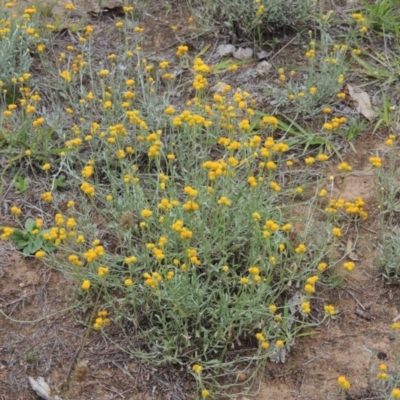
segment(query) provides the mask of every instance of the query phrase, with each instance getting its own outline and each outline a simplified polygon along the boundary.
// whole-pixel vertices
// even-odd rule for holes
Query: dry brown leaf
[[[46,382],[45,381],[43,377],[38,377],[37,381],[33,377],[28,377],[29,382],[32,388],[39,397],[45,400],[62,400],[59,396],[55,395],[54,397],[50,395],[50,388]]]
[[[372,108],[369,95],[359,87],[347,84],[348,91],[350,96],[357,104],[357,111],[363,115],[363,116],[369,120],[373,120],[375,118],[376,114]]]
[[[346,254],[348,258],[352,261],[358,261],[359,259],[357,255],[353,250],[353,241],[352,243],[351,239],[348,239],[346,246]]]

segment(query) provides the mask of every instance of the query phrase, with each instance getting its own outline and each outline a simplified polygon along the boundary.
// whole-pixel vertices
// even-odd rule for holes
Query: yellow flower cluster
[[[304,289],[307,295],[310,295],[314,293],[315,291],[315,285],[319,279],[319,277],[317,276],[311,276],[313,277],[309,277],[306,281],[306,285],[305,283]]]
[[[6,240],[10,238],[10,236],[14,233],[14,229],[10,227],[5,227],[4,226],[2,235],[0,237],[2,240]]]
[[[269,343],[265,340],[265,336],[262,333],[258,333],[255,335],[262,349],[267,350],[269,347]]]
[[[176,55],[179,57],[181,57],[187,53],[189,49],[188,50],[188,46],[182,45],[180,46],[178,46],[178,48],[176,52]]]
[[[369,161],[372,165],[373,167],[377,168],[381,168],[382,166],[382,159],[379,157],[371,157],[370,156]]]
[[[84,193],[90,197],[94,197],[95,195],[95,187],[89,184],[89,183],[85,181],[81,184],[80,188]]]
[[[83,256],[88,263],[92,262],[98,258],[99,257],[104,256],[105,252],[103,246],[96,246],[96,247],[88,249],[87,251],[83,253]]]
[[[101,329],[104,327],[109,325],[111,321],[110,320],[107,316],[108,316],[108,312],[104,310],[105,311],[102,311],[98,312],[97,317],[93,326],[94,329]]]
[[[324,123],[323,128],[324,130],[331,131],[339,128],[339,127],[347,122],[347,119],[344,117],[338,118],[336,117],[331,120],[332,121],[326,121],[328,122]]]
[[[350,215],[354,215],[358,216],[362,219],[367,219],[368,215],[364,208],[365,204],[364,200],[360,197],[356,197],[353,202],[349,201],[346,202],[344,199],[337,199],[339,200],[330,199],[329,206],[325,208],[325,212],[332,214],[336,214],[339,209],[345,208],[345,212]]]
[[[75,254],[72,254],[68,256],[68,261],[75,266],[79,266],[78,267],[83,265],[83,263],[79,258],[79,256]]]
[[[310,303],[307,301],[308,302],[303,302],[301,305],[302,312],[305,314],[309,314],[311,311]]]
[[[160,284],[162,281],[162,277],[159,273],[155,272],[154,271],[151,275],[147,272],[143,274],[143,278],[145,279],[145,284],[152,289],[155,289],[159,283]]]
[[[203,367],[197,364],[194,364],[192,368],[192,369],[195,373],[200,374],[202,372],[203,368]]]
[[[226,176],[227,174],[227,166],[226,162],[222,159],[215,161],[207,161],[202,164],[202,168],[206,169],[210,172],[208,172],[208,176],[210,180],[215,180],[217,177],[222,176]]]
[[[65,228],[53,227],[52,227],[49,232],[45,233],[43,233],[43,237],[45,240],[53,242],[54,246],[59,246],[62,242],[68,238],[67,232]]]
[[[325,313],[330,316],[334,316],[336,313],[335,307],[332,305],[325,305],[324,308]]]
[[[350,383],[346,378],[345,376],[339,376],[337,380],[338,384],[340,385],[343,390],[347,390],[350,389],[351,384]]]
[[[185,110],[179,115],[174,117],[173,120],[173,126],[178,127],[187,126],[191,127],[202,126],[206,128],[211,126],[212,125],[212,121],[207,119],[203,116],[199,114],[192,114],[190,110]]]
[[[189,228],[184,227],[184,223],[182,220],[178,220],[172,224],[171,227],[173,230],[179,233],[181,239],[189,239],[192,237],[193,233],[193,232],[188,229]]]

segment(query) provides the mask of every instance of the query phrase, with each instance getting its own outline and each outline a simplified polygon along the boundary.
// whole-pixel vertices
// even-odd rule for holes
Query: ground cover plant
[[[362,48],[368,41],[368,21],[360,11],[347,15],[348,36],[332,42],[330,34],[336,16],[321,4],[294,1],[288,10],[279,2],[255,2],[249,10],[245,1],[231,2],[190,2],[193,13],[187,23],[194,23],[198,11],[208,7],[225,19],[233,30],[238,15],[249,12],[241,21],[240,30],[263,43],[265,23],[292,25],[300,20],[311,27],[301,38],[302,53],[299,65],[277,65],[273,79],[260,83],[260,93],[272,101],[265,107],[256,92],[229,81],[242,67],[233,60],[207,61],[207,49],[193,52],[186,43],[177,43],[164,59],[146,55],[146,28],[136,5],[128,3],[120,7],[116,18],[107,21],[107,33],[114,36],[106,54],[100,54],[95,25],[85,13],[76,25],[65,27],[50,13],[40,15],[39,8],[12,1],[1,6],[5,62],[1,75],[2,84],[0,147],[7,160],[1,174],[1,193],[5,198],[11,189],[24,198],[28,189],[35,207],[28,212],[23,202],[9,205],[1,229],[1,240],[13,242],[24,253],[65,274],[79,305],[79,319],[87,328],[76,362],[79,367],[88,335],[100,335],[117,346],[121,337],[126,342],[122,349],[141,362],[184,369],[197,384],[192,398],[224,398],[235,386],[242,395],[268,360],[284,361],[298,337],[314,334],[313,327],[336,318],[339,311],[334,304],[318,304],[318,288],[348,281],[357,265],[344,241],[376,211],[360,197],[346,199],[334,188],[336,179],[346,183],[354,168],[346,153],[355,150],[351,141],[360,131],[360,116],[344,112],[351,100],[345,83],[351,68],[362,59]],[[384,256],[383,269],[387,280],[398,281],[399,273],[396,258],[397,145],[391,127],[398,123],[398,112],[386,97],[378,123],[389,127],[382,140],[384,148],[370,156],[370,170],[376,174],[377,199],[382,228],[380,244]],[[380,366],[380,399],[400,398],[399,375]],[[351,383],[342,375],[337,380],[344,399]],[[71,17],[76,5],[67,3],[63,12]],[[68,399],[72,386],[72,379],[62,393]],[[392,325],[397,340],[399,324]],[[244,369],[245,379],[237,378]]]

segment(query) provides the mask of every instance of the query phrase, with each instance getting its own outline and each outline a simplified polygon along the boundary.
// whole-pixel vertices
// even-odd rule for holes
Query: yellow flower
[[[254,212],[252,215],[252,216],[255,221],[259,221],[261,220],[261,216],[258,212]]]
[[[307,165],[311,165],[315,162],[315,158],[313,157],[309,157],[304,160],[306,164]]]
[[[190,200],[184,204],[182,206],[185,211],[197,211],[199,209],[199,205],[195,202]]]
[[[284,346],[284,341],[282,340],[277,340],[276,343],[276,347],[277,345],[278,349],[282,349]]]
[[[52,202],[53,200],[53,196],[51,192],[46,192],[41,195],[42,200],[46,201],[47,202]]]
[[[350,272],[351,271],[355,268],[355,263],[351,261],[347,262],[346,261],[343,265],[343,266],[346,270]]]
[[[249,279],[245,277],[243,277],[240,279],[240,283],[244,285],[248,284],[249,283]]]
[[[107,70],[103,70],[99,71],[99,73],[100,77],[104,77],[108,75],[109,73],[109,71]]]
[[[85,290],[89,290],[91,285],[90,281],[88,280],[84,280],[81,286],[82,289]]]
[[[132,279],[128,278],[127,280],[126,278],[124,282],[125,286],[129,287],[132,286],[133,282]]]
[[[265,338],[263,334],[261,333],[256,333],[255,336],[257,340],[261,342],[265,340]]]
[[[75,6],[71,3],[67,3],[64,7],[65,9],[69,11],[74,10],[75,10]]]
[[[218,200],[218,204],[221,205],[227,206],[227,207],[231,205],[231,201],[225,196],[223,196]]]
[[[205,398],[209,397],[210,396],[210,392],[206,389],[203,389],[201,393],[202,397]]]
[[[255,187],[257,186],[257,182],[255,178],[255,177],[252,176],[247,179],[247,180],[251,187]]]
[[[341,229],[337,227],[334,227],[332,230],[332,234],[337,237],[341,237],[342,236]]]
[[[315,87],[311,87],[310,90],[310,94],[313,95],[317,92],[317,88]]]
[[[396,322],[392,324],[392,330],[395,331],[400,330],[400,322]]]
[[[246,119],[242,120],[239,124],[239,128],[242,130],[246,131],[250,130],[250,124],[249,120]]]
[[[343,390],[347,390],[349,389],[351,385],[350,384],[347,380],[345,376],[339,376],[337,380],[338,384],[341,386]]]
[[[321,263],[319,263],[317,267],[318,271],[323,272],[327,267],[327,263],[323,262]]]
[[[147,209],[143,209],[141,212],[141,216],[144,218],[148,218],[152,216],[153,212],[151,210]]]
[[[269,186],[270,186],[270,187],[273,191],[277,192],[281,191],[281,187],[275,182],[271,182]]]
[[[180,45],[182,46],[178,46],[178,48],[176,52],[176,54],[179,58],[180,57],[184,55],[189,51],[188,46],[186,46]]]
[[[41,259],[45,257],[46,255],[46,253],[44,251],[40,250],[35,253],[35,257],[38,259]]]
[[[322,162],[327,161],[329,158],[330,157],[325,154],[319,154],[317,157],[318,160]]]
[[[382,161],[380,157],[370,157],[369,160],[373,167],[377,168],[381,168],[382,166]]]
[[[301,305],[302,310],[305,314],[309,314],[311,312],[310,303],[308,302],[303,302]]]
[[[298,254],[305,253],[306,249],[306,246],[303,244],[299,244],[299,245],[295,250],[296,253]]]
[[[277,309],[277,306],[274,304],[272,304],[269,306],[269,310],[273,313],[275,313]]]
[[[352,167],[346,162],[341,162],[343,163],[339,164],[338,169],[341,171],[349,172],[352,171]]]
[[[48,163],[45,163],[42,167],[42,168],[44,171],[48,171],[51,167],[52,166]]]
[[[166,114],[171,115],[175,113],[175,111],[174,107],[170,106],[166,108],[165,111]]]
[[[324,308],[325,313],[330,316],[331,316],[335,315],[336,311],[334,306],[332,305],[325,305]]]
[[[303,192],[303,188],[299,187],[295,188],[295,193],[297,194],[301,194]]]
[[[194,365],[193,365],[192,369],[195,373],[200,374],[202,372],[203,368],[203,367],[197,364],[196,364]]]
[[[103,276],[107,275],[109,271],[109,268],[108,267],[100,266],[98,268],[98,276],[102,277]]]
[[[315,292],[315,288],[313,284],[307,283],[304,287],[305,292],[309,295],[310,295]]]
[[[16,206],[12,206],[11,209],[11,213],[16,216],[18,216],[22,213],[21,209]]]

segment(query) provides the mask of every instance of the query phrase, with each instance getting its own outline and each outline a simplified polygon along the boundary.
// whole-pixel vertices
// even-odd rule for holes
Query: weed
[[[227,59],[210,66],[205,60],[209,44],[194,57],[182,43],[168,59],[156,61],[144,55],[142,46],[146,28],[140,25],[131,6],[125,6],[126,17],[113,21],[111,30],[119,42],[107,56],[99,60],[94,49],[96,44],[92,26],[79,21],[68,28],[77,40],[55,55],[49,50],[56,40],[52,32],[61,19],[43,29],[43,38],[36,34],[36,8],[24,9],[19,17],[11,20],[7,9],[3,9],[4,41],[4,84],[0,140],[9,160],[2,172],[3,187],[13,166],[28,169],[43,186],[36,202],[52,216],[45,221],[32,219],[16,206],[10,208],[13,226],[2,226],[1,240],[12,240],[25,256],[33,254],[51,268],[57,268],[72,279],[77,299],[92,310],[78,355],[78,380],[86,378],[87,370],[81,359],[88,334],[95,330],[120,347],[115,335],[124,339],[124,352],[156,365],[174,364],[187,368],[197,383],[196,397],[222,397],[231,386],[220,382],[236,376],[238,365],[246,365],[252,378],[268,359],[282,360],[298,336],[312,333],[301,331],[313,325],[308,318],[313,310],[313,296],[323,283],[339,289],[357,264],[334,254],[349,230],[368,218],[363,198],[346,200],[336,196],[332,190],[335,174],[346,179],[354,167],[343,159],[336,141],[341,137],[350,143],[367,125],[338,114],[347,96],[342,87],[347,77],[349,53],[360,55],[359,48],[350,49],[349,43],[331,43],[327,30],[335,17],[330,13],[318,16],[310,1],[226,2],[208,0],[191,2],[194,12],[200,4],[204,15],[224,20],[227,27],[263,41],[265,23],[292,25],[311,17],[318,26],[318,37],[311,31],[302,66],[293,71],[281,66],[275,84],[261,90],[275,96],[274,110],[257,109],[257,98],[243,88],[216,82],[214,93],[210,89],[217,76],[227,75],[241,64]],[[381,218],[393,222],[397,212],[395,178],[388,179],[385,174],[396,175],[396,156],[393,150],[386,170],[379,155],[371,157],[372,168],[376,168],[378,184],[388,189],[380,192]],[[15,37],[26,47],[35,48],[43,75],[38,86],[29,71],[31,61]],[[366,32],[363,15],[352,16],[354,41],[363,39]],[[396,251],[386,263],[386,277],[397,276]],[[386,101],[380,124],[391,125],[396,118]],[[21,196],[27,190],[27,180],[18,173],[12,182]],[[324,305],[324,319],[336,317],[338,311],[333,304]],[[344,396],[351,384],[343,375],[338,382]],[[326,163],[333,157],[341,163],[335,167]],[[390,251],[398,245],[383,238]],[[70,13],[76,5],[67,3],[65,12]],[[341,272],[328,272],[340,262]],[[65,384],[66,399],[71,391],[71,384]]]
[[[208,26],[214,26],[217,24],[237,33],[241,36],[245,36],[255,38],[262,46],[266,34],[276,29],[289,28],[296,28],[302,23],[309,18],[313,8],[313,2],[309,0],[300,1],[296,0],[285,1],[279,0],[268,1],[260,0],[250,2],[242,0],[236,0],[228,2],[220,0],[188,0],[188,3],[192,10],[192,13],[201,24]]]

